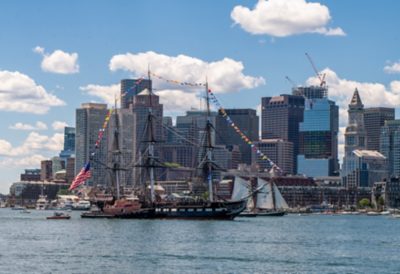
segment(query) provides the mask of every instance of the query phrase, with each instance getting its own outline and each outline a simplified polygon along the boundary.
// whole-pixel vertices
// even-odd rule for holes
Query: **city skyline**
[[[304,53],[308,51],[319,71],[325,73],[330,98],[339,105],[340,149],[339,160],[343,155],[343,131],[347,123],[347,108],[356,86],[366,107],[396,107],[400,100],[400,54],[395,50],[399,35],[394,31],[400,22],[397,14],[400,4],[396,1],[372,2],[360,3],[356,1],[339,2],[335,1],[271,0],[266,1],[241,1],[227,2],[201,1],[195,2],[171,1],[115,2],[101,1],[81,3],[77,1],[40,2],[5,1],[0,3],[3,14],[0,25],[3,50],[0,54],[0,111],[4,114],[0,137],[0,171],[3,175],[0,184],[0,193],[7,193],[12,182],[17,181],[24,168],[38,168],[41,160],[57,155],[62,150],[64,125],[75,126],[75,111],[83,103],[92,102],[113,104],[115,94],[120,92],[120,80],[147,76],[148,66],[155,75],[184,82],[203,82],[207,76],[210,87],[226,108],[250,108],[259,110],[261,98],[283,94],[291,94],[292,84],[285,80],[285,75],[300,85],[318,84],[318,80]],[[177,116],[200,104],[199,96],[202,90],[167,84],[153,76],[155,90],[164,106],[164,116]],[[273,17],[285,2],[290,3],[278,19]]]

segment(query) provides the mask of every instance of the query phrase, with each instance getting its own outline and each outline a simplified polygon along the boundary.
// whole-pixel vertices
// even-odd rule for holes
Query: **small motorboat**
[[[66,219],[70,219],[72,217],[68,214],[66,214],[62,212],[54,212],[53,216],[49,216],[45,218],[47,219],[54,220]]]

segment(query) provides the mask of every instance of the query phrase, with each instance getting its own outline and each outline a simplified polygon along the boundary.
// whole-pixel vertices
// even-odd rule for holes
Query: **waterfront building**
[[[25,169],[24,173],[20,174],[20,180],[23,181],[40,181],[41,179],[41,169]]]
[[[41,194],[46,195],[48,200],[52,200],[56,199],[57,194],[59,190],[64,189],[68,189],[69,185],[62,183],[57,183],[50,181],[52,182],[14,182],[10,187],[9,193],[12,198],[13,204],[29,206],[34,206],[37,200]]]
[[[380,151],[388,160],[389,175],[396,177],[400,176],[400,120],[389,120],[385,121],[385,125],[381,128],[380,143]]]
[[[312,177],[325,176],[333,176],[339,174],[338,150],[338,107],[333,101],[329,100],[325,97],[319,98],[326,93],[326,88],[319,88],[311,91],[318,91],[322,90],[323,92],[308,93],[309,98],[305,99],[304,121],[300,123],[299,134],[300,139],[299,144],[299,154],[297,157],[298,168],[297,173]],[[310,97],[315,95],[317,98]]]
[[[124,79],[120,81],[121,93],[121,108],[128,109],[129,107],[133,102],[133,97],[140,93],[145,89],[152,90],[152,81],[148,79]]]
[[[52,161],[50,160],[44,160],[42,161],[41,162],[40,180],[42,181],[51,181],[53,177]]]
[[[274,163],[278,165],[285,174],[293,174],[293,143],[286,141],[282,139],[263,139],[254,143],[254,145],[263,153],[269,157]],[[254,150],[252,153],[252,162],[258,166],[258,170],[263,171],[267,170],[271,168],[269,161],[263,160]]]
[[[282,139],[293,144],[292,166],[293,166],[291,173],[293,174],[297,169],[297,157],[299,150],[299,124],[303,122],[304,108],[304,102],[305,100],[303,96],[291,95],[287,95],[283,94],[283,95],[271,97],[263,97],[261,104],[262,111],[261,132],[261,139]]]
[[[216,118],[216,130],[218,133],[216,136],[216,145],[236,145],[239,147],[241,154],[241,162],[251,166],[251,147],[246,143],[245,143],[241,137],[230,124],[228,124],[222,112],[219,112]],[[259,140],[259,118],[256,113],[256,110],[252,109],[225,109],[226,114],[229,116],[234,123],[250,140],[254,142]]]
[[[81,104],[81,108],[76,109],[76,135],[75,146],[76,150],[75,167],[75,176],[91,158],[91,178],[85,182],[89,185],[108,185],[107,177],[108,171],[103,167],[107,162],[107,131],[105,131],[99,147],[95,149],[95,146],[98,136],[99,131],[102,127],[108,111],[106,104],[89,103]]]
[[[400,208],[400,181],[399,177],[393,177],[389,180],[374,183],[373,186],[371,196],[371,200],[372,204],[377,205],[379,205],[379,200],[381,196],[383,199],[383,206],[387,207],[388,208]]]
[[[395,119],[395,108],[376,107],[374,108],[364,108],[364,124],[367,135],[367,150],[374,150],[379,151],[380,147],[380,139],[381,129],[384,125],[386,121],[390,121]]]

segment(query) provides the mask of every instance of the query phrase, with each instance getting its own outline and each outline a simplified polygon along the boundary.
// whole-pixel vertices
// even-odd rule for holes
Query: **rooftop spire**
[[[357,88],[356,88],[353,95],[349,106],[363,107],[363,105]]]

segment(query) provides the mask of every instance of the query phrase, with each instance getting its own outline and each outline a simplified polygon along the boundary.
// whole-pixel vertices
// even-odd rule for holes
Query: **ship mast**
[[[120,199],[120,187],[119,176],[120,164],[119,166],[121,152],[119,142],[119,120],[117,106],[117,100],[115,97],[115,111],[114,115],[115,117],[115,121],[113,147],[113,164],[112,169],[114,176],[115,180],[116,196],[117,199]]]
[[[207,180],[208,184],[209,200],[211,202],[213,202],[213,197],[214,197],[213,193],[212,176],[212,153],[213,147],[212,142],[212,138],[211,134],[212,126],[210,119],[210,109],[209,98],[208,83],[206,80],[206,86],[205,84],[206,92],[206,103],[207,109],[206,140],[206,160]]]
[[[155,200],[155,196],[154,183],[155,185],[154,172],[155,163],[154,146],[155,141],[154,132],[154,126],[153,124],[154,120],[154,116],[152,112],[152,91],[150,86],[149,95],[150,105],[149,109],[147,125],[148,127],[148,140],[149,144],[148,151],[148,160],[147,158],[148,163],[150,179],[151,199],[151,203],[154,204]],[[150,70],[148,67],[148,76],[149,82],[151,81],[151,77]]]

